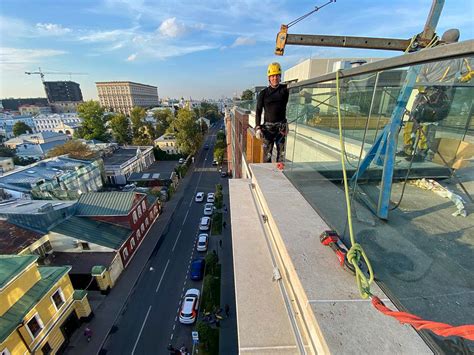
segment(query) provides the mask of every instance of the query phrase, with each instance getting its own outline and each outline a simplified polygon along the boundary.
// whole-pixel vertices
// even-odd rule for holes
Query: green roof
[[[21,323],[26,315],[38,302],[63,276],[69,272],[70,267],[65,266],[63,267],[37,267],[41,275],[41,280],[39,281],[32,287],[4,314],[0,318],[0,343],[6,340],[6,339]]]
[[[106,267],[102,265],[95,265],[97,266],[93,266],[91,272],[92,276],[97,276],[101,275],[105,270],[106,272]]]
[[[131,233],[130,229],[116,225],[87,218],[74,216],[55,226],[51,231],[57,233],[65,235],[75,239],[82,240],[93,243],[116,250],[118,250],[128,238]]]
[[[83,298],[87,296],[87,290],[74,290],[73,297],[74,300],[80,300],[85,299]]]
[[[37,260],[38,256],[30,255],[21,256],[15,255],[0,255],[0,289],[2,289],[14,278],[18,275],[31,264]]]
[[[141,195],[134,192],[125,192],[115,191],[113,192],[98,192],[86,193],[81,195],[76,206],[76,216],[112,216],[127,215],[133,207],[136,195]]]

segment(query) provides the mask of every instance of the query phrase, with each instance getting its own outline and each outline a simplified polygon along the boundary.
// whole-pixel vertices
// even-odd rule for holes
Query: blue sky
[[[1,0],[0,5],[0,97],[18,97],[45,96],[38,76],[28,76],[23,73],[40,67],[45,71],[80,72],[88,75],[73,76],[72,80],[80,82],[85,99],[97,98],[94,81],[129,80],[157,86],[160,97],[218,98],[232,95],[252,86],[266,84],[266,65],[272,61],[280,61],[284,69],[310,57],[360,57],[395,56],[398,52],[309,47],[288,46],[283,57],[273,56],[275,37],[281,23],[287,23],[327,1],[209,0],[185,1],[138,0]],[[353,35],[408,38],[421,31],[431,5],[431,0],[338,0],[291,28],[290,33]],[[447,0],[438,27],[438,33],[455,26],[461,30],[461,40],[474,39],[474,0]],[[69,80],[68,75],[47,75],[46,80]]]

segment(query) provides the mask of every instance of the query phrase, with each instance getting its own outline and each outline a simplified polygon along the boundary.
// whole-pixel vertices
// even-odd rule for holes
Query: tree
[[[15,150],[9,148],[5,146],[0,146],[0,157],[14,157],[15,155]]]
[[[133,136],[134,138],[138,138],[140,134],[140,129],[145,123],[144,118],[145,120],[146,114],[146,113],[144,109],[140,107],[135,107],[131,110],[130,117],[132,125]]]
[[[248,89],[247,89],[243,91],[241,96],[241,100],[253,100],[253,94],[252,90]]]
[[[53,157],[62,155],[67,154],[72,158],[81,159],[90,159],[95,157],[95,153],[85,144],[77,140],[71,140],[61,145],[56,146],[48,152],[48,157]]]
[[[219,162],[217,163],[222,163],[224,158],[225,150],[224,148],[219,147],[214,149],[214,159]]]
[[[121,114],[116,114],[111,118],[109,127],[111,128],[113,136],[116,142],[120,144],[128,144],[132,142],[132,134],[129,119],[125,115]]]
[[[105,122],[106,124],[106,119],[104,116],[104,110],[97,101],[90,100],[78,105],[78,115],[83,119],[82,125],[76,132],[75,136],[86,139],[96,139],[102,141],[108,141],[109,137],[106,131]]]
[[[22,134],[29,133],[33,133],[33,131],[31,127],[25,123],[21,121],[19,121],[15,123],[13,127],[13,133],[15,137],[16,137]]]
[[[177,118],[175,119],[170,127],[171,130],[176,132],[176,138],[177,144],[179,148],[183,153],[187,154],[191,154],[197,151],[202,142],[203,137],[200,130],[200,125],[196,122],[196,118],[194,112],[188,109],[181,109],[178,114]]]
[[[154,112],[154,117],[156,121],[156,137],[159,137],[164,134],[172,122],[174,118],[174,116],[171,110],[170,109],[166,109],[164,110],[159,110]]]

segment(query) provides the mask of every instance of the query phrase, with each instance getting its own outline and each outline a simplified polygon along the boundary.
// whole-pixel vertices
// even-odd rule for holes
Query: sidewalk
[[[100,353],[112,328],[135,286],[150,257],[162,241],[161,237],[167,233],[175,212],[182,202],[183,196],[187,188],[193,174],[195,166],[191,164],[191,168],[181,182],[176,192],[170,201],[165,204],[163,212],[156,220],[132,260],[123,272],[115,286],[96,309],[93,309],[95,316],[89,323],[85,323],[77,330],[73,334],[66,349],[65,353],[73,355],[92,354],[96,354]],[[86,325],[93,330],[93,336],[89,344],[83,335]],[[105,353],[106,349],[101,352]]]
[[[226,228],[223,228],[221,237],[222,241],[222,247],[219,251],[219,256],[221,264],[221,308],[224,308],[227,303],[230,307],[230,312],[229,317],[224,319],[221,323],[220,329],[219,348],[219,354],[233,355],[238,353],[238,346],[237,323],[236,315],[235,294],[233,263],[232,233],[231,233],[228,184],[225,184],[223,190],[223,201],[227,207],[228,211],[223,213],[223,219],[226,223]]]

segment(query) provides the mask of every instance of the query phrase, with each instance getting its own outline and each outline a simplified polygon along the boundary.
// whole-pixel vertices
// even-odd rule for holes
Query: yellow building
[[[109,82],[96,82],[99,100],[102,107],[115,112],[119,112],[129,116],[133,107],[153,107],[159,104],[157,87],[149,85],[127,81],[113,81]]]
[[[82,290],[74,290],[68,275],[71,267],[52,267],[38,266],[36,261],[39,256],[27,255],[23,256],[13,255],[0,255],[0,354],[4,355],[31,354],[54,354],[63,346],[71,335],[79,326],[82,318],[86,318],[92,315],[86,292]]]

